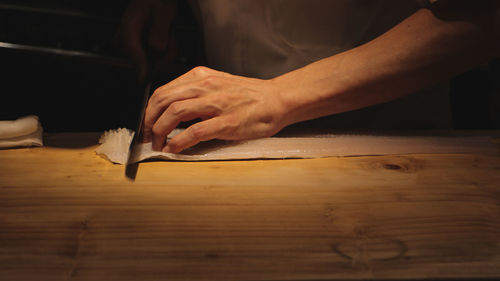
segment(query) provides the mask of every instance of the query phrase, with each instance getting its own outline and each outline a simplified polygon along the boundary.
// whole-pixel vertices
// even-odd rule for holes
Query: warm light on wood
[[[500,158],[498,154],[489,156],[465,155],[415,155],[335,158],[298,160],[186,162],[141,162],[135,183],[127,181],[123,174],[123,166],[111,164],[94,154],[95,146],[80,147],[76,139],[96,143],[99,134],[50,135],[44,148],[0,150],[0,280],[261,280],[363,278],[500,277]],[[55,147],[70,143],[75,147]]]

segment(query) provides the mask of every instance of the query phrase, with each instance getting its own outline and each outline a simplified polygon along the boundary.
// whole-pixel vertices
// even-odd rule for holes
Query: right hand
[[[156,54],[155,59],[154,65],[156,69],[164,67],[173,60],[175,53],[175,42],[170,31],[171,24],[175,16],[176,4],[176,0],[132,0],[129,4],[122,17],[121,23],[118,32],[118,38],[125,51],[137,67],[139,80],[143,81],[148,71],[149,63],[147,53],[151,52]]]

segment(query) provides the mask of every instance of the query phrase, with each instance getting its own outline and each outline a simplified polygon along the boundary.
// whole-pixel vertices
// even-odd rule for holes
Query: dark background
[[[38,115],[45,130],[50,132],[73,131],[100,131],[120,127],[135,128],[144,90],[144,84],[138,81],[136,70],[121,48],[116,36],[122,13],[127,6],[128,0],[85,1],[81,0],[66,1],[62,0],[0,0],[0,35],[1,89],[0,120],[7,120],[30,114]],[[164,72],[157,74],[156,85],[164,84],[198,64],[204,64],[201,56],[201,35],[185,1],[180,1],[178,6],[179,12],[173,27],[179,45],[177,58]]]
[[[120,49],[115,39],[115,35],[122,14],[127,4],[127,0],[88,1],[78,0],[67,1],[61,0],[0,0],[0,96],[0,120],[7,120],[30,114],[38,115],[45,130],[50,132],[73,131],[101,131],[118,127],[134,128],[143,94],[143,84],[139,83],[133,66]],[[454,129],[500,129],[500,62],[496,59],[483,67],[457,76],[450,83]],[[196,65],[204,65],[202,35],[185,1],[179,1],[178,14],[173,28],[178,44],[178,57],[156,82],[157,86],[165,83]]]

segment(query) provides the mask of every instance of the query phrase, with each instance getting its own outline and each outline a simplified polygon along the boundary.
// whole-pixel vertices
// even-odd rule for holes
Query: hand
[[[171,0],[132,0],[123,15],[121,23],[117,35],[125,51],[135,64],[138,70],[139,80],[144,80],[148,70],[148,57],[146,53],[155,53],[155,68],[162,68],[172,61],[175,55],[175,41],[170,31],[170,26],[175,16],[176,6],[176,2]]]
[[[157,89],[150,98],[145,114],[143,135],[145,142],[152,141],[153,149],[166,152],[177,153],[200,142],[212,139],[233,140],[240,140],[271,136],[275,134],[285,126],[283,121],[284,107],[281,101],[279,87],[271,80],[263,80],[236,76],[203,67],[197,67],[173,81]],[[166,137],[179,123],[200,118],[202,121],[192,125],[166,143]]]

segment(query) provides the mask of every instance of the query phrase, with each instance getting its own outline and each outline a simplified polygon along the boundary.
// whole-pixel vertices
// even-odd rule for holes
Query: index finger
[[[191,100],[186,100],[173,103],[167,108],[154,124],[152,130],[152,144],[154,150],[161,150],[165,143],[167,136],[179,123],[199,118],[204,119],[215,115],[216,108],[207,105],[206,101],[202,99],[193,99]]]
[[[147,105],[144,120],[143,134],[144,138],[143,141],[146,142],[150,141],[152,136],[152,130],[153,126],[161,115],[172,103],[180,101],[200,97],[200,88],[196,85],[189,84],[201,80],[209,75],[208,73],[214,73],[217,75],[224,75],[224,73],[204,67],[197,67],[186,73],[166,84],[156,89],[150,98]]]
[[[214,139],[218,137],[225,131],[224,124],[221,117],[215,117],[210,119],[196,123],[192,125],[171,139],[167,144],[162,150],[163,152],[172,153],[178,153],[203,141]]]

